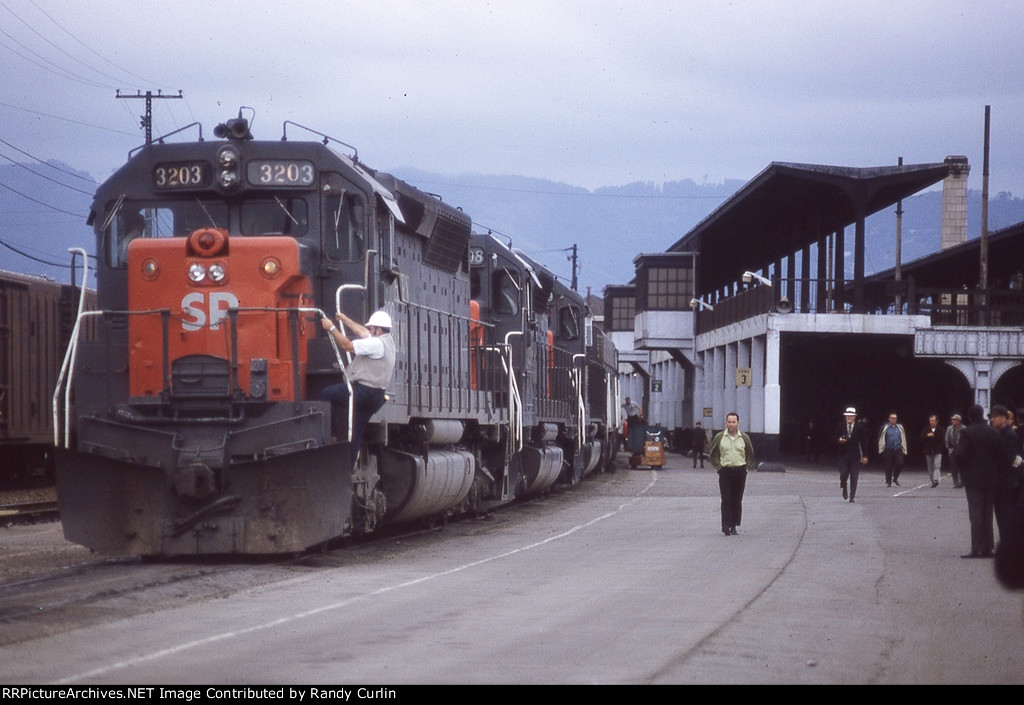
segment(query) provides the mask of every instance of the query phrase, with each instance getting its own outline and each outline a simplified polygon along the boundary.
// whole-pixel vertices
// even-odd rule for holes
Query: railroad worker
[[[898,480],[908,450],[906,434],[902,425],[898,423],[898,415],[891,411],[888,422],[880,430],[878,440],[878,450],[882,456],[887,487],[891,487],[893,483],[900,487]]]
[[[391,334],[392,320],[385,311],[377,311],[371,315],[365,327],[339,311],[337,320],[352,332],[352,337],[346,336],[342,328],[326,318],[321,319],[322,326],[334,339],[340,348],[353,355],[352,361],[347,367],[346,372],[352,387],[353,403],[352,436],[350,451],[351,462],[355,464],[361,444],[363,433],[370,419],[385,404],[385,389],[391,380],[396,360],[396,346]],[[337,409],[347,409],[349,400],[348,387],[343,383],[326,387],[321,394],[322,399],[332,403],[332,430]]]
[[[976,403],[968,412],[969,424],[961,432],[955,455],[959,467],[968,505],[971,534],[971,551],[961,558],[982,558],[992,556],[994,547],[993,513],[996,471],[1003,458],[1004,448],[997,429],[984,422],[984,409]]]
[[[632,401],[630,397],[627,396],[623,405],[625,411],[627,426],[627,430],[641,425],[642,419],[642,409],[640,405]]]
[[[623,405],[626,417],[626,440],[627,448],[632,452],[638,452],[630,441],[638,437],[637,444],[642,445],[643,441],[643,437],[634,435],[634,429],[639,429],[642,425],[642,408],[638,403],[632,402],[631,398],[627,396]]]
[[[691,448],[693,452],[693,467],[695,470],[699,459],[701,469],[704,469],[704,453],[708,445],[707,437],[704,430],[701,426],[701,422],[696,422],[691,434]]]
[[[857,413],[855,408],[851,406],[846,408],[843,421],[838,424],[833,435],[839,454],[838,466],[841,491],[843,499],[854,503],[858,484],[860,467],[867,464],[868,460],[869,438],[869,433],[865,426],[857,421]]]
[[[993,405],[990,415],[990,423],[999,433],[1003,448],[1002,460],[996,471],[993,500],[996,525],[999,532],[1001,542],[1010,530],[1011,517],[1016,499],[1021,487],[1022,454],[1022,445],[1012,425],[1012,414],[1004,405]]]
[[[728,536],[737,534],[737,527],[741,525],[742,511],[742,503],[747,473],[756,466],[753,448],[749,437],[746,433],[739,431],[739,416],[735,411],[726,415],[726,429],[715,436],[711,443],[708,457],[711,464],[718,472],[721,498],[721,517],[723,534]]]
[[[119,264],[123,264],[127,263],[128,255],[128,247],[130,243],[144,234],[146,226],[146,221],[141,212],[131,211],[126,213],[122,217],[122,226],[119,238],[118,250]]]
[[[955,451],[959,441],[960,433],[962,429],[962,417],[958,414],[954,414],[951,418],[950,425],[947,427],[945,435],[945,444],[948,462],[953,482],[954,488],[962,488],[963,486],[958,466],[955,459]]]
[[[927,471],[933,488],[939,485],[941,476],[942,454],[945,443],[945,429],[938,425],[938,416],[933,414],[929,416],[928,423],[919,435],[925,458]]]

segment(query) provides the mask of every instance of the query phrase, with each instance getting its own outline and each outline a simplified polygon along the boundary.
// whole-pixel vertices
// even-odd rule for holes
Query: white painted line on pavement
[[[639,501],[658,482],[658,472],[651,470],[651,480],[638,494],[615,509],[546,539],[499,554],[467,563],[442,571],[382,588],[338,602],[279,618],[243,629],[224,632],[111,664],[55,681],[59,684],[67,684],[104,675],[113,671],[156,660],[195,648],[234,638],[251,634],[328,612],[344,608],[362,600],[396,591],[460,572],[482,565],[513,556],[570,536],[585,528],[612,517]]]

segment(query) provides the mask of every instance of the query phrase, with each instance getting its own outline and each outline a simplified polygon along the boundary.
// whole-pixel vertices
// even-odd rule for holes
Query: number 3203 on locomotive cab
[[[280,187],[284,186],[307,187],[313,185],[315,172],[313,163],[309,161],[293,160],[279,160],[259,159],[248,162],[247,169],[247,177],[250,184],[254,186],[267,186]]]

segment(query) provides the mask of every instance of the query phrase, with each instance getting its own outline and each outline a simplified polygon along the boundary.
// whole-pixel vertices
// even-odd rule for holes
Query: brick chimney
[[[944,161],[948,169],[948,173],[944,180],[943,189],[942,223],[941,228],[941,249],[946,249],[967,241],[967,184],[970,167],[966,156],[947,156]]]

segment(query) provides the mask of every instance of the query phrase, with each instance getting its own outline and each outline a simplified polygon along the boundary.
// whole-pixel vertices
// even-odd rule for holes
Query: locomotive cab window
[[[494,273],[493,288],[494,312],[500,315],[517,315],[520,309],[519,302],[520,286],[514,273],[506,269]]]
[[[479,300],[481,295],[482,286],[481,281],[481,275],[479,270],[473,270],[470,274],[470,298],[474,300]]]
[[[244,235],[279,235],[302,236],[308,231],[308,203],[302,198],[275,196],[270,199],[249,200],[242,203],[240,211],[240,232]]]
[[[214,202],[205,202],[195,199],[188,201],[174,202],[162,201],[158,202],[120,201],[109,206],[112,214],[107,217],[110,223],[104,238],[107,263],[114,267],[126,266],[128,245],[138,237],[183,237],[202,227],[217,227],[228,229],[228,210],[226,204]]]
[[[580,314],[578,308],[574,306],[564,306],[559,309],[558,336],[560,340],[571,341],[575,341],[579,339],[580,335]]]
[[[330,258],[342,261],[359,261],[365,253],[364,239],[362,235],[365,209],[362,200],[351,194],[342,193],[338,195],[330,195],[325,200],[323,242],[324,251]]]

